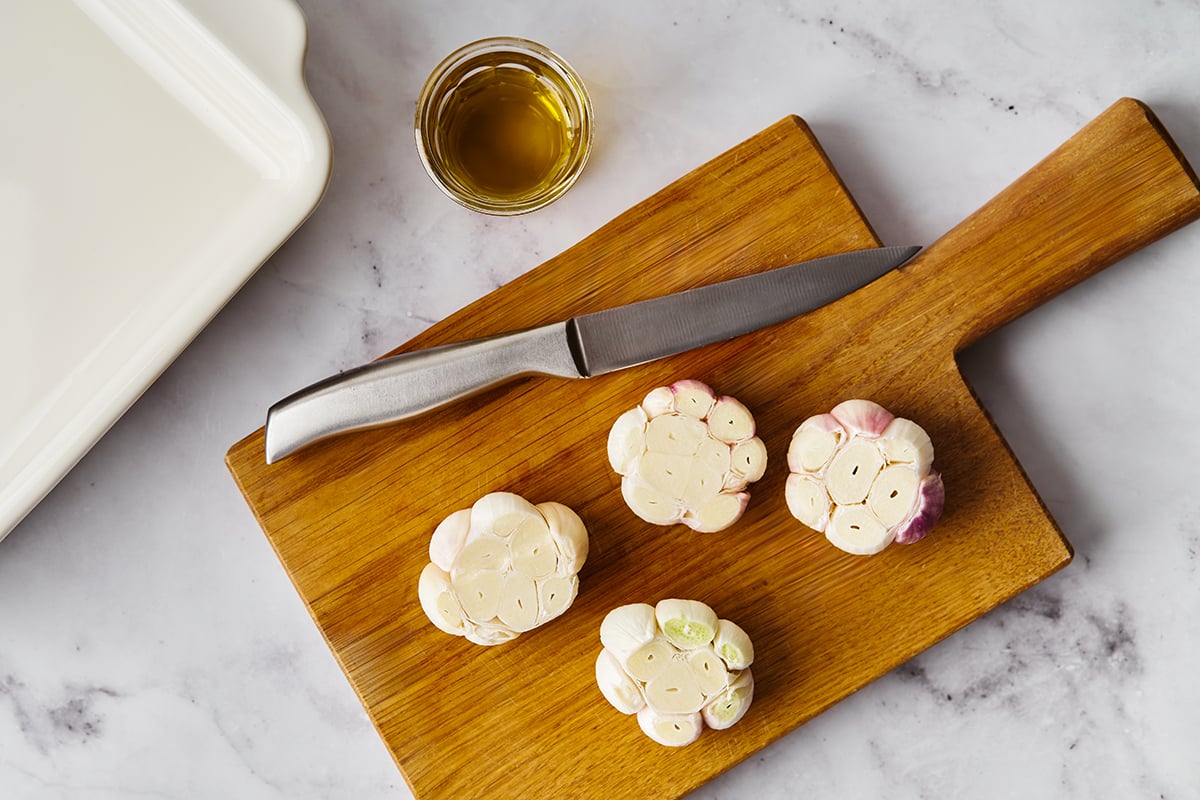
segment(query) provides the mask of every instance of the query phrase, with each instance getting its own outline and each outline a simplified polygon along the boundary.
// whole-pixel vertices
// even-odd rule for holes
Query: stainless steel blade
[[[886,247],[838,254],[573,318],[570,324],[577,362],[584,376],[596,376],[728,339],[795,317],[827,304],[867,284],[909,260],[920,247]]]

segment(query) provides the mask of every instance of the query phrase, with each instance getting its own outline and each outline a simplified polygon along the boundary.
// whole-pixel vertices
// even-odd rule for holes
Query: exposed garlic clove
[[[535,506],[547,522],[551,538],[556,546],[559,558],[559,568],[562,572],[573,575],[581,569],[587,557],[589,549],[589,539],[585,525],[578,515],[570,508],[562,504],[554,502],[545,502]]]
[[[512,493],[492,493],[477,500],[470,508],[452,513],[436,528],[430,544],[431,559],[418,582],[418,595],[424,612],[440,630],[464,636],[474,643],[488,645],[503,643],[566,612],[579,591],[577,574],[588,553],[587,530],[574,511],[558,503],[546,503],[536,507]]]
[[[622,662],[624,667],[630,676],[642,682],[652,681],[672,663],[675,652],[668,640],[657,636],[654,639],[631,652]]]
[[[513,570],[534,578],[543,578],[555,572],[558,566],[558,549],[550,533],[549,527],[543,515],[539,512],[537,516],[526,518],[511,535],[508,540],[509,559]]]
[[[699,508],[689,508],[683,515],[681,521],[696,532],[709,533],[720,531],[730,526],[742,516],[748,504],[750,495],[747,491],[736,494],[720,493]]]
[[[648,452],[643,456],[638,469],[639,476],[647,485],[677,502],[685,496],[694,460],[691,455],[668,454],[659,452]]]
[[[602,646],[622,659],[638,648],[654,640],[657,630],[654,607],[644,603],[636,603],[615,608],[607,614],[600,626],[600,638]]]
[[[499,571],[485,570],[465,570],[458,567],[451,574],[451,585],[465,613],[473,622],[480,623],[489,622],[496,617],[504,590],[505,574]]]
[[[703,421],[679,414],[672,413],[658,416],[648,422],[645,435],[646,449],[655,454],[663,454],[692,456],[697,452],[702,442],[708,436],[708,431]]]
[[[645,701],[657,710],[668,713],[697,713],[705,704],[706,698],[690,665],[685,661],[668,659],[662,669],[652,678],[647,681],[645,687]]]
[[[452,589],[448,575],[436,564],[431,563],[426,565],[420,576],[418,584],[418,597],[423,610],[435,626],[447,633],[460,636],[466,634],[464,612]]]
[[[875,480],[866,499],[866,505],[885,527],[895,527],[911,515],[916,505],[920,478],[917,472],[908,465],[898,464],[884,468]]]
[[[470,529],[471,509],[462,509],[451,514],[436,527],[430,541],[429,551],[430,561],[448,574],[452,568],[456,557],[464,545]]]
[[[754,648],[748,635],[738,624],[726,619],[719,619],[714,638],[714,651],[722,660],[730,671],[742,670],[750,666],[754,660]]]
[[[938,521],[944,509],[944,485],[941,475],[936,472],[932,472],[921,481],[918,504],[913,516],[899,527],[896,536],[896,542],[903,544],[910,544],[923,539]]]
[[[670,388],[674,398],[673,407],[676,412],[697,419],[704,419],[708,417],[717,399],[715,395],[707,385],[699,381],[686,379],[675,382]]]
[[[699,648],[689,652],[687,656],[687,664],[693,674],[697,685],[706,698],[716,694],[729,685],[730,675],[725,663],[719,655],[712,648]]]
[[[685,746],[692,743],[698,739],[703,728],[703,721],[700,713],[688,714],[671,714],[660,712],[648,704],[637,712],[637,720],[644,733],[659,744],[672,747]]]
[[[539,513],[533,505],[518,495],[506,492],[495,492],[478,499],[471,509],[471,529],[476,530],[486,530],[492,535],[504,538],[510,535],[529,517],[538,517]]]
[[[608,458],[611,466],[619,474],[627,474],[645,450],[645,429],[648,421],[645,411],[639,406],[625,412],[617,419],[610,431],[607,443]]]
[[[809,418],[802,423],[793,435],[787,456],[789,470],[794,473],[804,472],[817,473],[822,472],[847,434],[839,422],[830,414],[826,413]]]
[[[681,746],[695,741],[707,720],[720,729],[728,727],[742,718],[753,696],[753,680],[747,667],[753,660],[753,648],[745,631],[731,621],[718,619],[714,611],[703,602],[668,598],[652,608],[645,604],[633,604],[612,609],[601,624],[600,636],[603,647],[596,663],[597,684],[607,701],[623,713],[638,713],[639,727],[656,742],[670,746]]]
[[[858,555],[870,555],[880,552],[895,539],[895,530],[887,528],[863,505],[843,505],[834,509],[825,533],[830,542],[846,552]]]
[[[626,476],[621,481],[622,495],[630,509],[641,519],[652,524],[669,525],[681,521],[683,510],[673,497],[649,486],[639,478]]]
[[[765,472],[767,457],[766,446],[757,436],[737,442],[732,448],[730,469],[748,482],[753,482],[759,480]]]
[[[602,694],[609,703],[621,713],[629,715],[637,713],[645,704],[640,685],[627,675],[615,657],[606,649],[602,649],[596,661],[595,669],[597,684]]]
[[[609,460],[622,478],[622,494],[628,505],[641,519],[660,526],[682,522],[698,531],[710,532],[726,528],[743,515],[749,497],[745,487],[765,474],[766,448],[754,434],[755,426],[751,414],[739,401],[729,397],[717,398],[710,388],[698,381],[685,380],[650,391],[639,406],[648,420],[636,447],[613,444],[630,438],[629,429],[636,428],[641,416],[627,412],[619,417],[609,437]]]
[[[731,444],[739,442],[754,436],[756,429],[754,420],[748,409],[736,399],[726,396],[717,400],[707,418],[708,429],[715,438]]]
[[[834,457],[830,464],[825,477],[827,488],[832,501],[840,506],[863,502],[884,463],[878,448],[873,442],[863,439],[855,439],[844,446]]]
[[[715,635],[718,619],[712,608],[699,601],[679,599],[667,599],[659,602],[655,607],[655,619],[663,633],[671,643],[682,649],[690,649],[707,645],[712,641]]]
[[[741,720],[750,706],[753,699],[754,689],[753,674],[746,668],[731,685],[701,710],[702,718],[707,726],[715,730],[725,730]]]
[[[878,441],[878,446],[887,463],[899,463],[911,465],[919,477],[929,473],[934,457],[934,449],[930,438],[923,428],[910,420],[902,418],[895,418],[884,431]]]
[[[577,596],[578,588],[578,578],[574,574],[569,577],[556,575],[537,582],[538,612],[538,626],[564,613],[572,604]]]
[[[838,404],[829,413],[851,434],[868,438],[878,438],[894,418],[893,414],[875,402],[863,399],[851,399]]]
[[[806,475],[791,473],[788,478],[785,489],[785,500],[790,513],[797,519],[817,532],[823,532],[828,524],[831,507],[831,502],[823,482]]]
[[[640,404],[647,416],[652,419],[661,415],[675,412],[675,395],[670,387],[658,387],[647,394]]]

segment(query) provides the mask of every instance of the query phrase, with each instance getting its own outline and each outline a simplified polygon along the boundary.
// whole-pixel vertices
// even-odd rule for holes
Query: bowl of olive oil
[[[585,86],[575,70],[557,54],[536,42],[514,37],[493,37],[468,44],[448,56],[433,70],[418,99],[415,124],[416,145],[425,169],[442,192],[468,208],[489,214],[516,215],[539,209],[561,196],[578,178],[590,154],[592,131],[592,109]]]

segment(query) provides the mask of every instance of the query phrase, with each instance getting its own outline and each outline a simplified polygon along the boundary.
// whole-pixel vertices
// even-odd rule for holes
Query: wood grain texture
[[[226,462],[290,576],[418,798],[677,797],[711,778],[1070,561],[1071,552],[1015,459],[958,372],[954,354],[967,344],[1134,250],[1200,215],[1200,192],[1193,174],[1147,109],[1124,99],[903,269],[824,309],[739,339],[588,381],[530,378],[390,428],[347,435],[267,467],[261,429],[231,448]],[[579,244],[430,329],[397,352],[530,326],[822,255],[880,244],[806,126],[794,116],[774,125],[629,210]],[[516,492],[535,502],[554,499],[573,507],[590,527],[591,550],[575,606],[563,617],[504,646],[485,648],[442,634],[425,619],[415,594],[431,531],[441,518],[496,489]],[[788,516],[783,497],[787,442],[801,419],[853,396],[871,398],[927,427],[948,489],[945,516],[928,540],[866,558],[844,555]],[[700,598],[746,629],[756,644],[756,699],[742,723],[677,751],[657,746],[603,700],[593,680],[600,620],[615,605],[666,597]],[[608,427],[650,389],[687,376],[739,398],[755,413],[770,461],[741,523],[718,535],[648,526],[626,509],[604,451]]]

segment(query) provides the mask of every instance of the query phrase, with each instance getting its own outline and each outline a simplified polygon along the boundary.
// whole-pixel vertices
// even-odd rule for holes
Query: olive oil
[[[557,177],[571,148],[572,126],[558,92],[542,76],[516,66],[500,66],[481,69],[466,77],[447,99],[440,116],[437,136],[442,139],[442,150],[448,172],[472,192],[496,198],[515,198],[534,193]]]
[[[497,37],[468,44],[448,56],[431,74],[418,98],[416,118],[416,143],[423,165],[442,192],[466,207],[486,213],[505,215],[521,214],[540,208],[562,195],[578,178],[590,154],[592,131],[590,100],[578,74],[560,57],[540,44],[515,37]]]

